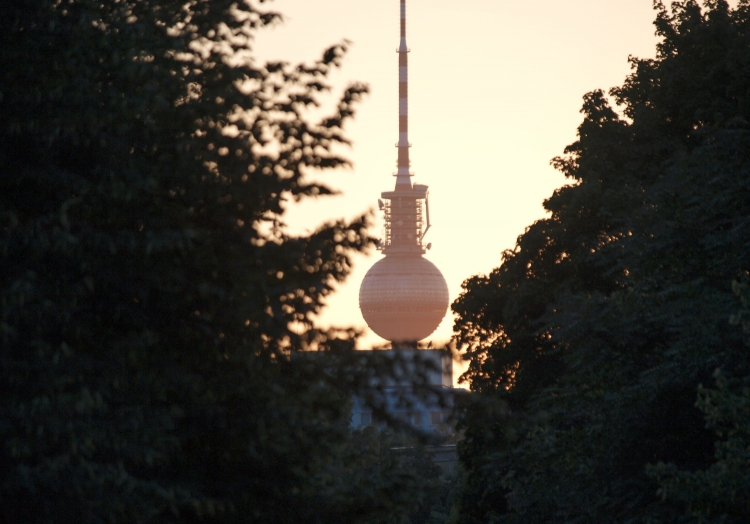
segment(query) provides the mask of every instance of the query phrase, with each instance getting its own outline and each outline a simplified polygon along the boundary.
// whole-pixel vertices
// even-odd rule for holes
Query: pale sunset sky
[[[628,55],[644,58],[655,57],[654,13],[651,0],[542,0],[522,2],[506,0],[407,0],[407,42],[409,49],[409,134],[413,181],[429,185],[431,228],[424,240],[434,246],[426,255],[442,272],[448,284],[451,302],[459,296],[462,282],[474,274],[487,273],[500,264],[502,250],[514,248],[515,240],[529,224],[544,216],[543,200],[566,181],[548,162],[575,139],[583,95],[588,91],[620,85],[629,72]],[[399,0],[278,0],[265,4],[286,16],[284,24],[260,32],[253,47],[259,60],[282,59],[293,63],[318,59],[326,47],[346,39],[352,42],[350,51],[331,81],[337,96],[349,82],[367,82],[371,91],[346,129],[354,146],[342,152],[353,162],[353,169],[323,175],[322,179],[342,192],[342,196],[322,198],[291,207],[286,217],[292,232],[312,230],[325,221],[375,210],[381,192],[393,189],[398,133],[398,86]],[[359,347],[363,348],[384,342],[367,328],[358,308],[358,290],[365,273],[382,255],[374,250],[366,256],[357,256],[353,273],[330,299],[318,322],[322,325],[356,326],[366,331]],[[430,339],[438,342],[450,339],[454,320],[450,311]],[[382,237],[382,217],[373,233]]]

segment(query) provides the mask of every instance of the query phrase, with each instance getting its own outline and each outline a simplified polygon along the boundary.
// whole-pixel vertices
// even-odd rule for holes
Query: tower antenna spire
[[[406,44],[406,0],[400,0],[400,42],[398,50],[399,60],[399,139],[397,144],[398,150],[398,155],[396,179],[396,189],[412,189],[410,166],[409,151],[410,145],[408,141],[408,54],[409,50]]]

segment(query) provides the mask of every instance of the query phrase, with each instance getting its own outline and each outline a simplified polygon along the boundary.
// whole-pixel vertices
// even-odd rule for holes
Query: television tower
[[[359,291],[359,303],[362,314],[369,327],[381,337],[392,342],[394,347],[416,347],[416,342],[429,336],[439,325],[446,313],[449,301],[447,284],[438,268],[423,256],[432,244],[423,245],[424,237],[430,227],[428,195],[428,185],[412,184],[410,167],[408,133],[408,50],[406,44],[406,0],[400,0],[399,86],[399,131],[396,181],[394,190],[381,193],[379,208],[384,212],[385,226],[385,237],[378,246],[385,256],[372,266],[364,278]]]

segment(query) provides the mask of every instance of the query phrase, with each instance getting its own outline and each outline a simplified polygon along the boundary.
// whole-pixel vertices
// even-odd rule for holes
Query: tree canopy
[[[345,368],[355,335],[351,330],[315,330],[310,322],[335,284],[349,274],[351,254],[371,245],[366,214],[350,222],[332,221],[307,236],[289,236],[282,217],[289,202],[334,192],[305,175],[347,165],[333,147],[348,143],[342,128],[367,87],[355,83],[344,92],[328,117],[313,121],[309,110],[323,102],[328,72],[339,64],[347,45],[334,45],[314,64],[255,63],[250,49],[255,32],[281,18],[252,1],[220,0],[22,0],[0,3],[0,388],[0,519],[4,522],[354,522],[394,515],[414,504],[409,474],[389,476],[393,469],[383,466],[367,478],[353,474],[358,468],[348,427],[350,394],[357,389],[357,374]],[[320,349],[339,356],[340,367],[314,359],[290,359],[292,351]],[[374,508],[373,489],[382,495]]]
[[[621,87],[585,94],[577,140],[551,162],[572,181],[544,201],[549,216],[529,226],[493,273],[469,278],[452,310],[457,314],[456,337],[470,363],[465,377],[478,396],[465,407],[460,454],[468,470],[462,496],[461,522],[593,522],[746,522],[750,514],[742,495],[750,477],[745,455],[748,441],[745,418],[750,360],[743,331],[729,321],[742,307],[732,285],[739,289],[750,266],[750,3],[741,0],[733,10],[724,0],[681,0],[668,7],[656,1],[656,30],[660,40],[655,59],[629,58],[633,69]]]

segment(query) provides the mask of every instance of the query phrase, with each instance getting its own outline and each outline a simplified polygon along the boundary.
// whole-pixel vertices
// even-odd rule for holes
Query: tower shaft
[[[411,182],[408,134],[408,87],[406,33],[406,0],[400,0],[399,89],[399,119],[398,166],[395,189],[381,193],[380,208],[384,212],[385,226],[385,236],[379,247],[385,256],[368,270],[360,288],[359,297],[360,309],[367,324],[375,333],[396,345],[405,345],[416,348],[416,341],[426,338],[437,328],[445,315],[449,300],[448,288],[444,278],[437,267],[423,256],[430,245],[423,246],[424,235],[430,227],[428,195],[428,186]]]
[[[428,189],[426,185],[415,184],[409,189],[399,186],[393,191],[382,192],[381,196],[385,201],[383,208],[385,223],[385,236],[383,240],[381,249],[384,254],[408,254],[423,255],[425,251],[422,240],[429,226],[429,215],[424,213],[428,204]]]
[[[386,201],[383,207],[385,222],[385,238],[382,244],[383,254],[411,254],[422,255],[425,251],[422,245],[422,239],[429,225],[429,216],[427,200],[428,189],[426,185],[412,184],[410,166],[408,132],[408,49],[406,43],[406,0],[400,0],[400,42],[398,50],[399,62],[399,126],[398,155],[395,190],[384,192],[380,196]],[[427,210],[427,224],[423,220],[423,200],[425,210]]]

